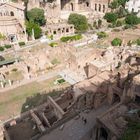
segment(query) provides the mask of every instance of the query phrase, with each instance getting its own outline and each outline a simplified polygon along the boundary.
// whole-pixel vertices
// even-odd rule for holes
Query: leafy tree
[[[122,42],[123,41],[119,38],[114,38],[116,39],[113,39],[111,43],[113,47],[114,46],[121,46]]]
[[[118,5],[118,0],[115,0],[111,2],[109,6],[111,9],[115,9],[118,8],[119,4]]]
[[[71,24],[73,24],[76,30],[82,32],[86,31],[88,29],[88,25],[87,18],[83,15],[78,14],[74,13],[72,15],[71,13],[68,19],[68,23]]]
[[[32,30],[34,30],[34,35],[35,39],[37,39],[41,37],[42,31],[39,25],[36,24],[32,22],[26,22],[26,30],[29,36],[32,36]]]
[[[107,21],[108,22],[112,22],[110,23],[116,22],[117,18],[117,14],[112,12],[108,12],[110,13],[106,13],[104,17]]]
[[[131,26],[136,25],[140,23],[140,19],[135,15],[133,14],[128,15],[125,19],[125,22],[129,25],[133,25]]]
[[[120,8],[119,6],[119,8],[116,12],[119,18],[121,18],[127,16],[128,12],[125,8],[121,6]]]
[[[123,6],[124,8],[126,3],[127,2],[130,0],[118,0],[118,4]]]
[[[42,9],[36,8],[35,8],[31,9],[31,10],[27,12],[27,17],[30,22],[33,22],[40,25],[40,26],[45,25],[46,22],[44,14],[44,10]]]

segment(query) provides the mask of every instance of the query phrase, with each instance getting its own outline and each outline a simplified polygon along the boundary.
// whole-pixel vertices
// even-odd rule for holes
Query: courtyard
[[[61,77],[57,76],[55,77],[44,81],[38,82],[36,81],[16,88],[5,92],[1,92],[0,95],[0,120],[3,121],[12,117],[18,115],[25,110],[25,111],[28,109],[33,108],[45,102],[47,98],[47,94],[51,93],[50,96],[54,96],[57,95],[58,91],[57,93],[56,91],[67,87],[70,85],[68,83],[64,83],[57,85],[59,84],[54,84],[57,79]],[[23,107],[24,104],[26,104],[26,110]],[[30,103],[28,102],[30,104],[27,104],[27,101],[30,101]],[[57,90],[55,91],[54,91],[55,89]]]

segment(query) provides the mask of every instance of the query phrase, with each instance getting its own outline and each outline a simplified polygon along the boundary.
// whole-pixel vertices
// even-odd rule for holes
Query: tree
[[[117,18],[117,14],[112,12],[108,12],[110,13],[106,13],[104,17],[107,21],[108,22],[112,22],[110,23],[116,22]]]
[[[35,39],[37,39],[41,37],[42,31],[40,27],[40,26],[35,23],[31,22],[26,22],[26,30],[29,36],[32,36],[32,30],[34,30],[34,35]]]
[[[130,0],[118,0],[118,4],[121,5],[125,8],[126,1],[127,2]]]
[[[42,9],[36,8],[35,8],[31,9],[31,10],[27,12],[27,17],[30,22],[33,22],[40,25],[40,26],[45,25],[46,22],[44,14],[44,10]]]
[[[121,46],[122,42],[123,41],[119,38],[114,38],[116,39],[113,39],[111,43],[113,47],[114,46]]]
[[[118,5],[118,0],[115,0],[111,2],[109,6],[111,9],[115,9],[118,8],[119,4]]]
[[[125,22],[128,24],[134,26],[132,25],[136,25],[140,23],[140,19],[135,15],[133,14],[128,15],[125,19]]]
[[[71,24],[73,24],[75,28],[78,32],[83,32],[87,30],[88,29],[88,25],[87,18],[83,15],[78,14],[74,13],[72,15],[71,13],[68,19],[68,23]]]

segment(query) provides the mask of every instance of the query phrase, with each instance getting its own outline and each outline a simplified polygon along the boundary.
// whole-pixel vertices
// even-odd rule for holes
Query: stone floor
[[[88,113],[84,112],[80,114],[80,118],[77,119],[75,118],[65,123],[63,129],[59,129],[62,127],[58,127],[57,129],[55,129],[48,134],[45,135],[40,138],[39,140],[47,140],[45,139],[50,140],[91,140],[91,131],[94,126],[96,122],[96,117],[103,113],[104,112],[110,107],[106,105],[103,105],[105,106],[99,108],[99,109],[94,110],[94,109],[92,110]],[[87,123],[85,125],[83,121],[82,121],[82,117],[86,118],[87,119]]]

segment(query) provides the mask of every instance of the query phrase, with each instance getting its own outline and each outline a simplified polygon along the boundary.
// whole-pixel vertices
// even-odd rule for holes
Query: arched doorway
[[[86,2],[86,7],[89,7],[89,2]]]
[[[97,11],[97,4],[95,4],[95,11]]]
[[[74,6],[72,2],[70,5],[70,10],[73,11],[74,11]]]
[[[115,104],[119,103],[121,100],[119,96],[120,95],[118,95],[115,93],[113,93],[112,104],[112,105]]]
[[[101,12],[101,4],[99,4],[99,12]]]
[[[11,11],[10,14],[12,16],[14,16],[14,12]]]
[[[108,135],[107,131],[103,128],[100,128],[100,138],[98,139],[103,140],[107,140],[108,139]]]
[[[103,5],[103,13],[105,13],[105,5]]]

